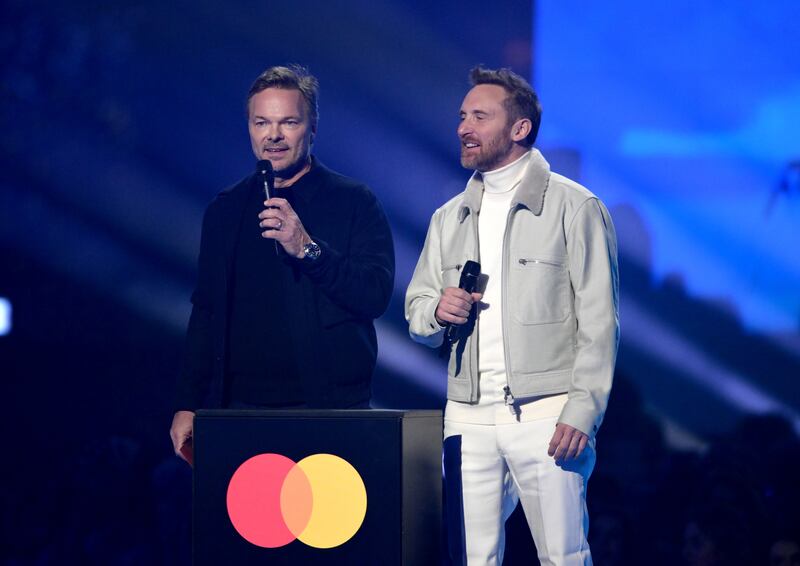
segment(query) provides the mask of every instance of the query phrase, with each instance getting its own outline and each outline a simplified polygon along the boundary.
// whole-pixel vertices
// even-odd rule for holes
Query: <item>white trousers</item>
[[[558,418],[547,418],[536,421],[493,425],[469,424],[444,420],[444,452],[449,548],[454,564],[473,566],[493,566],[502,564],[504,549],[504,524],[520,500],[538,552],[542,566],[584,566],[593,564],[588,543],[588,514],[586,504],[586,485],[595,463],[594,442],[590,442],[579,458],[559,467],[547,452]]]

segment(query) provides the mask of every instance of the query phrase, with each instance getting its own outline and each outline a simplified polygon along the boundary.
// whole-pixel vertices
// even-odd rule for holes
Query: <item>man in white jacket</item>
[[[413,339],[449,351],[448,400],[445,412],[445,468],[448,509],[449,552],[455,564],[501,565],[504,551],[504,522],[521,500],[542,565],[591,565],[585,487],[595,463],[595,435],[602,420],[611,387],[619,335],[616,235],[608,211],[595,195],[573,181],[551,172],[546,161],[533,146],[542,116],[538,97],[527,82],[511,71],[476,68],[470,73],[473,86],[462,103],[458,131],[463,167],[475,170],[465,190],[434,212],[422,253],[406,295],[406,315]],[[460,272],[467,260],[480,261],[482,287],[472,294],[458,287]],[[456,325],[460,331],[453,344],[442,344],[446,327]]]

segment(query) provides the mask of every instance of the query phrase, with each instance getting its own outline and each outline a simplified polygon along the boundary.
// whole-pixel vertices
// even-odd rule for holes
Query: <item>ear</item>
[[[311,132],[309,144],[313,146],[315,139],[317,132],[317,126],[318,125],[314,124],[311,127]]]
[[[532,129],[532,124],[530,120],[531,119],[523,118],[514,123],[511,129],[512,136],[512,140],[516,142],[520,142],[524,140],[530,133]]]

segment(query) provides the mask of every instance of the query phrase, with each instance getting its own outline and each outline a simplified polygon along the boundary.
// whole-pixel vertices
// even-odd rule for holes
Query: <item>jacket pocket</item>
[[[508,297],[511,313],[516,321],[525,325],[545,324],[563,322],[569,317],[571,310],[571,292],[566,260],[549,258],[523,257],[514,257],[512,267],[509,274]]]
[[[442,276],[443,288],[452,287],[458,287],[460,278],[461,270],[463,268],[463,264],[459,263],[445,265],[441,268]]]

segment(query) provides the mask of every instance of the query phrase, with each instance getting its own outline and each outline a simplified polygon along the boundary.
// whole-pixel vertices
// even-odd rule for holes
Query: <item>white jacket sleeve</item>
[[[409,325],[410,336],[416,341],[434,348],[440,346],[443,340],[443,327],[435,320],[435,314],[443,289],[441,265],[440,234],[440,210],[437,210],[432,217],[423,249],[406,293],[405,304],[405,317]]]
[[[619,336],[617,243],[614,227],[609,214],[604,205],[597,198],[589,198],[577,211],[567,233],[570,279],[574,292],[574,305],[577,321],[576,352],[568,394],[568,400],[558,421],[574,427],[590,436],[594,436],[604,416],[612,383]]]

